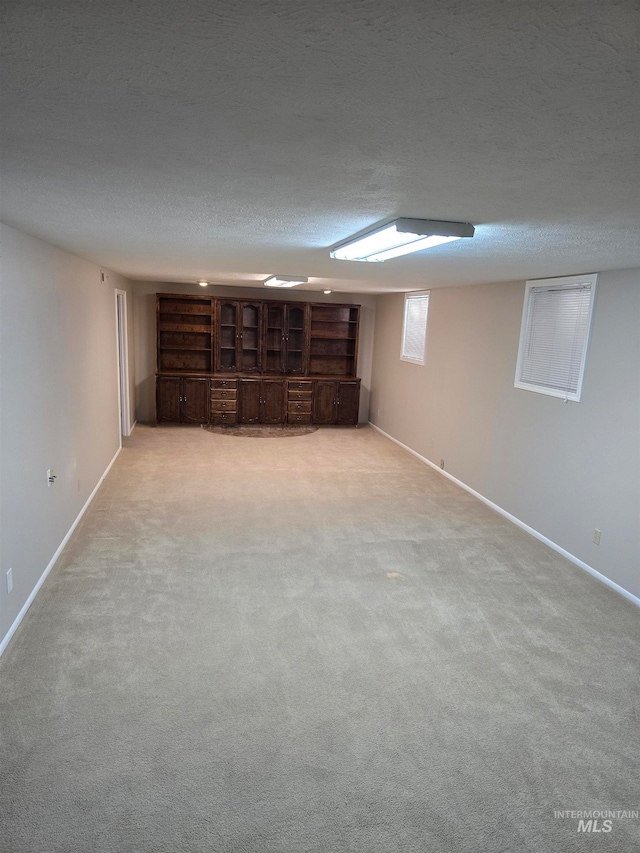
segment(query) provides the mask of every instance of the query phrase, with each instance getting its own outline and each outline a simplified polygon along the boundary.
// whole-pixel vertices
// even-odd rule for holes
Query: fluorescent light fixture
[[[264,286],[271,287],[291,288],[297,285],[307,283],[309,278],[301,276],[293,276],[273,275],[263,282]]]
[[[206,287],[208,286],[208,282],[204,280],[201,280],[197,283],[202,287]]]
[[[474,233],[474,226],[467,223],[401,218],[390,223],[344,243],[331,250],[330,255],[334,259],[374,262],[380,262],[406,254],[419,251],[466,237],[472,237]]]
[[[332,291],[328,289],[323,291],[324,294],[330,294]]]

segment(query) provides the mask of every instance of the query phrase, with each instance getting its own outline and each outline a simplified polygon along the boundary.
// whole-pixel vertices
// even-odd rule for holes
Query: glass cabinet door
[[[256,372],[260,370],[260,327],[261,305],[253,303],[241,303],[241,324],[239,341],[240,345],[240,360],[242,372]]]
[[[288,304],[287,311],[286,358],[286,363],[285,372],[289,374],[302,374],[304,365],[303,359],[305,340],[305,330],[304,325],[305,312],[304,305],[296,305]]]
[[[222,371],[237,371],[237,342],[238,338],[237,317],[237,302],[220,302],[218,320],[218,369]]]
[[[263,368],[266,373],[281,373],[284,369],[285,318],[285,305],[281,303],[270,303],[265,306],[264,358],[264,364]]]

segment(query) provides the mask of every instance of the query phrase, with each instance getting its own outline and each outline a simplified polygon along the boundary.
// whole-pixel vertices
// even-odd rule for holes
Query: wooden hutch
[[[231,300],[201,295],[178,295],[157,293],[156,422],[231,424],[317,424],[357,425],[361,382],[356,376],[360,306],[351,304],[274,301],[270,300]]]

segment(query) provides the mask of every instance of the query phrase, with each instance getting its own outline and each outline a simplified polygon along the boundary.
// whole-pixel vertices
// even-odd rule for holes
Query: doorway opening
[[[127,437],[131,432],[129,384],[128,360],[127,325],[127,310],[126,299],[127,295],[125,291],[116,290],[116,321],[118,364],[118,391],[121,435]]]

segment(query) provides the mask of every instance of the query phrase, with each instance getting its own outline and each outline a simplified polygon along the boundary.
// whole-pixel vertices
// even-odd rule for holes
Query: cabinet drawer
[[[237,415],[236,411],[225,411],[221,412],[211,412],[211,421],[214,425],[227,423],[231,424],[235,424],[237,421]]]
[[[300,413],[311,414],[311,400],[293,402],[290,400],[288,404],[288,414],[296,413]]]
[[[237,380],[229,379],[230,380],[222,379],[211,379],[211,389],[237,389]]]
[[[211,397],[212,405],[216,400],[228,399],[235,400],[237,396],[237,389],[219,388],[215,388],[211,390]]]
[[[288,397],[289,401],[296,400],[302,400],[311,401],[312,395],[312,391],[295,391],[289,390]]]
[[[311,424],[311,413],[301,413],[289,412],[287,418],[288,424]]]
[[[211,409],[216,412],[227,411],[235,411],[237,408],[236,399],[231,400],[211,399]]]
[[[288,387],[289,391],[305,391],[310,393],[312,390],[312,381],[288,381]]]

